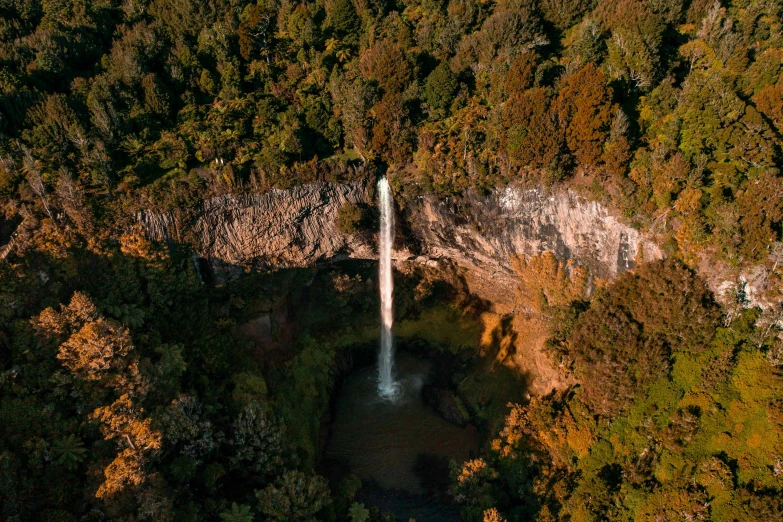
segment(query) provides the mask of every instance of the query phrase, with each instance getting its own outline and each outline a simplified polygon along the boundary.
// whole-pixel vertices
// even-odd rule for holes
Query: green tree
[[[370,517],[370,511],[362,503],[354,502],[350,507],[348,513],[349,518],[351,522],[367,522]]]
[[[595,7],[596,1],[594,0],[587,1],[575,0],[543,0],[541,3],[541,9],[545,19],[554,24],[556,28],[564,31],[581,20],[585,14]]]
[[[230,510],[220,513],[220,519],[226,522],[251,522],[254,520],[254,516],[251,511],[251,507],[247,505],[239,505],[234,502],[231,506]]]
[[[87,451],[84,447],[84,443],[73,434],[71,434],[64,438],[56,440],[53,444],[53,450],[56,456],[56,463],[64,467],[69,470],[75,469],[84,459]]]
[[[451,70],[447,62],[441,62],[427,77],[424,84],[424,88],[422,92],[422,98],[433,111],[433,115],[440,116],[450,107],[458,86],[457,78]]]
[[[327,504],[329,492],[325,479],[316,475],[307,475],[298,471],[286,471],[285,473],[264,489],[255,491],[261,511],[271,520],[286,521],[300,520],[306,522],[315,520],[315,515]]]
[[[359,206],[350,203],[346,203],[338,209],[337,222],[338,229],[343,233],[347,235],[353,234],[360,229],[364,218],[362,210]]]
[[[334,30],[336,36],[340,39],[354,44],[358,43],[358,38],[360,31],[361,22],[358,16],[351,0],[331,0],[326,3],[327,21],[328,25]]]
[[[283,429],[270,417],[264,404],[257,402],[253,402],[244,406],[242,410],[232,424],[231,438],[230,443],[232,451],[229,461],[232,467],[248,474],[259,474],[263,476],[273,476],[285,463],[284,457],[287,450]]]

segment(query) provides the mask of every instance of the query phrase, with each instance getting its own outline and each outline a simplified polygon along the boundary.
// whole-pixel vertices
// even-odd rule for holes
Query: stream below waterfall
[[[362,480],[363,486],[357,499],[368,507],[373,506],[395,512],[400,520],[415,518],[417,522],[434,522],[458,520],[457,507],[449,502],[445,490],[448,484],[448,463],[451,458],[459,463],[477,456],[480,434],[472,425],[462,428],[442,418],[421,399],[421,388],[430,378],[430,363],[401,351],[396,356],[395,365],[400,395],[394,402],[379,397],[377,366],[366,367],[349,374],[343,382],[337,398],[331,432],[322,461],[322,471],[333,483],[353,472]]]

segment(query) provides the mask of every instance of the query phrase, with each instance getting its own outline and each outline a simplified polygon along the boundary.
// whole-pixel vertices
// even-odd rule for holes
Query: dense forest
[[[130,201],[165,206],[188,206],[211,194],[249,187],[261,189],[356,175],[356,159],[392,169],[396,186],[447,196],[519,180],[536,184],[571,183],[612,204],[635,225],[669,237],[670,248],[692,257],[709,248],[733,263],[762,260],[778,237],[783,213],[779,166],[783,125],[783,37],[780,2],[745,0],[726,5],[706,0],[536,1],[367,2],[363,1],[267,2],[166,0],[110,2],[30,2],[6,0],[0,4],[0,133],[0,196],[18,206],[60,213],[85,231],[124,214]]]
[[[466,521],[573,520],[783,520],[783,345],[778,337],[781,309],[750,309],[740,292],[737,305],[719,304],[692,269],[706,258],[736,266],[765,265],[767,286],[780,302],[783,273],[783,176],[783,3],[775,0],[400,0],[245,1],[241,0],[0,0],[0,521],[386,520],[393,517],[354,501],[361,484],[351,477],[334,487],[316,473],[319,423],[356,326],[376,322],[377,297],[367,290],[367,275],[286,271],[248,276],[244,282],[215,286],[202,284],[187,246],[152,244],[135,225],[138,209],[173,209],[192,214],[210,197],[241,191],[257,192],[315,181],[366,181],[386,172],[400,202],[418,196],[453,199],[514,183],[572,189],[611,208],[629,224],[656,237],[670,259],[642,266],[587,293],[587,275],[546,256],[521,262],[520,304],[549,319],[548,354],[573,386],[484,414],[488,442],[481,456],[453,469],[450,490]],[[312,283],[321,290],[320,305],[305,306],[298,317],[301,334],[270,361],[258,356],[238,327],[258,311],[258,294],[271,302],[293,298]],[[417,274],[402,284],[399,317],[421,313],[437,299],[427,275]],[[369,220],[347,207],[340,228],[353,234]],[[483,408],[469,396],[485,393],[479,385],[465,391],[466,405],[474,417]],[[463,308],[468,298],[452,290],[447,300]],[[501,403],[518,398],[497,393]]]

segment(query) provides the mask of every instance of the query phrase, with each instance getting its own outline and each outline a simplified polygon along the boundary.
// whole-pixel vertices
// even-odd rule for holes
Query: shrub
[[[364,211],[357,205],[350,203],[346,203],[338,210],[337,219],[337,227],[343,234],[350,235],[355,233],[362,228],[362,226],[365,220]]]

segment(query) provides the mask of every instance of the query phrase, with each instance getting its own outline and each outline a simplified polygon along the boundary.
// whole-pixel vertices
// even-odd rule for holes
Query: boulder
[[[426,385],[422,387],[422,397],[426,404],[430,405],[445,419],[459,426],[464,427],[467,423],[469,419],[467,412],[461,400],[448,389],[441,387],[430,385]]]

